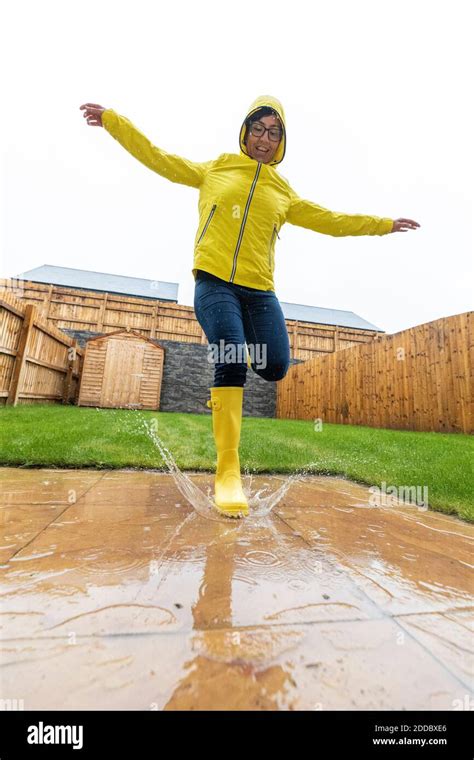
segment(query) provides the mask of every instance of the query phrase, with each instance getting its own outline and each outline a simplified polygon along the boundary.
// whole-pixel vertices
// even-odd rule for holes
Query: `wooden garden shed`
[[[78,405],[111,408],[131,408],[155,410],[159,409],[164,360],[164,347],[153,342],[139,333],[128,328],[92,338],[87,343],[85,352],[78,399]]]

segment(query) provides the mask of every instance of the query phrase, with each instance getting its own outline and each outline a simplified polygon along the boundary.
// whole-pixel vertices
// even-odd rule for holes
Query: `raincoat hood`
[[[269,95],[261,95],[251,105],[247,114],[242,124],[240,131],[239,140],[241,153],[249,156],[244,140],[246,129],[246,121],[250,115],[264,106],[272,108],[278,115],[282,124],[283,133],[278,147],[272,160],[268,165],[276,165],[282,161],[286,150],[286,129],[285,116],[282,104],[277,98]]]

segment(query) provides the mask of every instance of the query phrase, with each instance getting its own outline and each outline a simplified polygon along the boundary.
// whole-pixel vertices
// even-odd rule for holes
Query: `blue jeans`
[[[210,360],[214,361],[214,387],[225,386],[245,386],[247,366],[247,343],[252,369],[262,378],[269,381],[280,381],[286,374],[290,365],[290,347],[284,314],[274,291],[264,291],[227,282],[208,273],[198,269],[194,294],[194,309],[196,317],[209,342]]]

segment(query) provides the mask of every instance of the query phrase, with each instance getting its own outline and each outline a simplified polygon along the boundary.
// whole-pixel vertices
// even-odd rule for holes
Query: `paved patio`
[[[183,498],[170,474],[155,472],[1,468],[1,663],[0,698],[21,700],[25,710],[161,710],[218,709],[242,710],[454,710],[473,697],[472,570],[474,527],[456,518],[409,505],[370,507],[368,488],[339,478],[309,477],[294,484],[268,516],[235,521],[206,519]],[[285,478],[266,475],[253,479],[252,488],[280,487]],[[214,483],[212,474],[187,473],[204,492]]]

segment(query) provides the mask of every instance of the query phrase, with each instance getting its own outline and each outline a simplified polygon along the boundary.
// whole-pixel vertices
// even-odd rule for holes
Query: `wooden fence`
[[[0,405],[13,405],[29,403],[37,403],[74,402],[77,398],[78,384],[81,368],[83,352],[78,346],[76,341],[39,318],[34,305],[25,303],[8,293],[0,292]]]
[[[380,337],[378,341],[350,348],[291,367],[286,377],[277,384],[277,417],[359,425],[386,428],[431,431],[472,433],[473,396],[472,392],[473,360],[472,311],[431,322],[397,333]]]
[[[192,307],[165,301],[57,286],[12,279],[0,279],[0,296],[3,289],[10,290],[25,302],[35,304],[42,319],[59,329],[86,330],[98,333],[107,333],[128,327],[153,340],[167,340],[206,344],[207,340]],[[314,357],[376,339],[380,332],[334,325],[324,325],[287,319],[286,323],[289,336],[292,358],[305,361]]]

